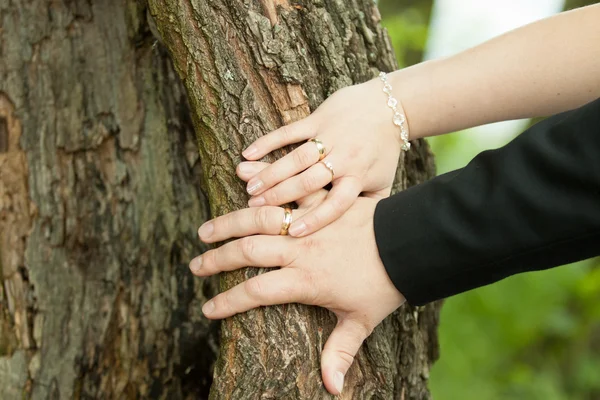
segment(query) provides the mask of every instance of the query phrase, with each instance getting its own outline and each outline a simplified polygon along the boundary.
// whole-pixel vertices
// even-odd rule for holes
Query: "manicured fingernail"
[[[302,234],[306,229],[306,224],[303,222],[297,222],[299,223],[292,224],[288,231],[289,235],[293,236],[297,236]]]
[[[202,256],[199,256],[195,258],[190,262],[190,269],[194,272],[199,272],[202,266]]]
[[[246,158],[252,157],[258,152],[258,148],[256,146],[252,145],[242,152],[242,155]]]
[[[258,207],[264,205],[266,202],[264,197],[262,196],[258,196],[260,197],[255,197],[251,198],[248,202],[248,205],[251,207]]]
[[[247,192],[252,195],[253,194],[257,192],[263,185],[263,182],[257,179],[251,179],[247,186]]]
[[[213,301],[212,300],[205,303],[205,304],[202,308],[202,312],[205,314],[211,314],[215,309],[215,305]],[[343,377],[342,378],[343,380]]]
[[[337,390],[341,393],[343,388],[344,379],[344,375],[342,372],[338,371],[337,370],[334,374],[334,385]]]
[[[199,228],[198,233],[201,239],[208,239],[212,234],[214,230],[214,224],[210,221],[205,223]]]

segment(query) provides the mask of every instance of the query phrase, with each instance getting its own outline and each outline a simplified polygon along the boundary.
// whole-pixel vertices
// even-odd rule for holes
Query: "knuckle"
[[[279,180],[279,176],[278,176],[276,168],[275,169],[273,165],[268,167],[260,173],[260,177],[262,181],[269,184],[273,184],[278,182]]]
[[[256,277],[248,280],[244,282],[244,288],[249,297],[253,298],[254,299],[261,299],[263,295],[263,289],[259,279]]]
[[[319,249],[319,241],[314,239],[312,236],[305,236],[302,241],[302,245],[307,251]]]
[[[353,320],[352,323],[354,324],[356,329],[353,330],[354,334],[354,338],[357,342],[361,342],[365,340],[372,332],[373,330],[372,325],[368,323],[363,320]]]
[[[339,196],[335,196],[330,199],[330,210],[331,212],[336,214],[344,209],[344,205],[341,197]]]
[[[315,278],[314,274],[309,271],[301,270],[301,277],[300,279],[302,287],[302,292],[304,299],[304,301],[310,304],[317,304],[319,296],[318,280]]]
[[[356,146],[351,146],[348,150],[348,155],[349,159],[354,160],[361,159],[364,155],[364,149],[360,148]]]
[[[303,301],[295,295],[298,289],[296,282],[292,282],[286,281],[287,282],[282,282],[274,289],[275,291],[273,298],[278,300],[278,302]]]
[[[281,128],[278,132],[277,139],[278,144],[288,143],[290,139],[291,141],[291,131],[289,126],[284,125]]]
[[[223,293],[215,298],[215,302],[216,308],[226,311],[228,314],[232,315],[238,313],[234,305],[235,303],[233,298],[232,300],[232,291],[230,290]]]
[[[294,162],[298,167],[305,167],[311,164],[311,157],[304,148],[297,148],[299,149],[295,150],[292,154]]]
[[[349,367],[353,364],[355,356],[349,352],[343,349],[338,349],[337,352],[339,356],[347,365]]]
[[[322,226],[322,223],[323,219],[319,213],[316,213],[312,215],[305,218],[305,222],[308,228],[313,230],[318,228],[318,227]]]
[[[306,172],[305,176],[302,177],[301,181],[302,187],[307,193],[311,193],[317,189],[318,189],[318,185],[316,179],[312,174]]]
[[[288,263],[288,259],[284,253],[280,252],[276,255],[276,262],[278,266],[286,266]]]
[[[202,269],[208,272],[209,271],[213,271],[216,269],[216,265],[215,254],[217,251],[216,249],[214,250],[210,250],[205,252],[202,256]]]
[[[241,239],[240,239],[238,243],[239,248],[242,255],[246,260],[253,260],[254,255],[255,251],[255,245],[254,241],[252,237],[245,237]]]
[[[254,216],[254,222],[255,226],[264,230],[264,229],[268,228],[269,216],[269,209],[265,207],[260,207],[255,209]]]
[[[263,197],[264,197],[267,204],[276,205],[278,205],[280,196],[277,192],[277,189],[274,189],[270,190],[266,191],[268,192],[263,193]]]

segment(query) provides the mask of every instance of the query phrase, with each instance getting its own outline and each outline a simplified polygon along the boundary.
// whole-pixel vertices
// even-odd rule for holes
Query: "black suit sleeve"
[[[551,117],[533,126],[503,148],[482,152],[464,168],[442,175],[379,202],[375,210],[374,229],[380,256],[393,283],[412,305],[420,305],[491,283],[520,272],[545,269],[600,255],[600,99],[578,109]]]

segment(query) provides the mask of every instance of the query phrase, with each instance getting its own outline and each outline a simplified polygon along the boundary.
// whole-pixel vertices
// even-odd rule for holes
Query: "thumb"
[[[355,356],[363,342],[370,332],[364,325],[357,321],[350,319],[339,320],[337,325],[329,337],[324,347],[321,358],[322,377],[326,388],[331,394],[337,395],[341,393],[343,388],[345,375],[352,364]]]

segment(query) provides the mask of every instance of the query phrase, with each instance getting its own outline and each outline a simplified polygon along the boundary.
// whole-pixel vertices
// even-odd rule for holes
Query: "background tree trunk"
[[[202,251],[195,231],[208,215],[207,201],[201,190],[201,168],[185,95],[167,55],[148,30],[145,7],[134,0],[49,0],[1,1],[0,6],[0,270],[0,399],[145,398],[206,398],[211,381],[211,365],[217,353],[217,326],[203,318],[199,306],[214,293],[217,281],[194,279],[187,268],[188,260]]]
[[[168,48],[189,96],[212,215],[219,215],[246,206],[247,199],[243,184],[234,176],[242,149],[262,134],[309,114],[329,95],[341,87],[371,79],[380,70],[394,70],[396,63],[387,34],[379,25],[380,16],[373,0],[335,1],[298,1],[291,3],[286,0],[237,1],[217,0],[148,0],[149,6],[163,41]],[[258,309],[226,320],[222,325],[221,350],[215,369],[215,379],[211,393],[211,399],[320,399],[328,397],[322,386],[319,361],[322,347],[335,322],[334,317],[323,309],[294,305]],[[428,399],[427,382],[429,367],[437,355],[437,327],[438,305],[433,305],[419,311],[406,306],[383,322],[366,341],[347,377],[344,391],[340,399]],[[425,142],[419,141],[399,163],[397,189],[422,181],[434,174],[432,160]],[[260,272],[255,267],[225,275],[220,281],[224,290]]]
[[[396,58],[401,67],[407,67],[423,61],[424,52],[428,36],[429,25],[434,4],[434,0],[377,0],[378,7],[387,23],[385,25],[401,29],[401,32],[393,32],[391,36],[394,41],[393,46],[396,52]]]

